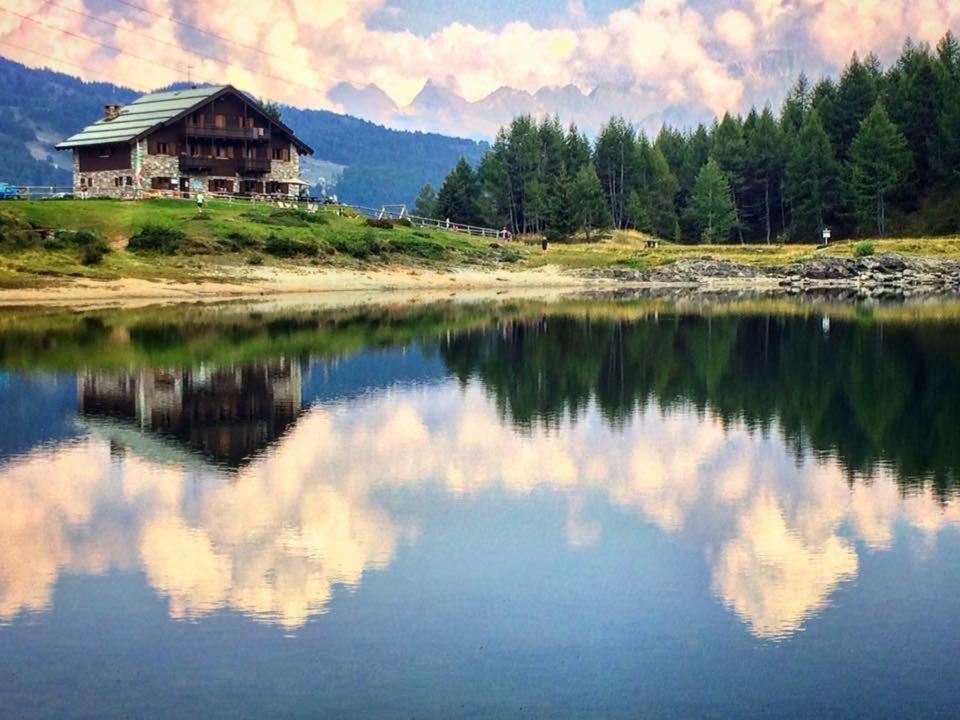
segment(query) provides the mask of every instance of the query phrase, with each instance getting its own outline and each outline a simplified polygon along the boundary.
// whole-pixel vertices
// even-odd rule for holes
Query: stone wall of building
[[[291,144],[290,149],[290,154],[291,160],[287,161],[274,159],[271,162],[271,171],[265,178],[266,181],[288,182],[300,179],[300,159],[295,145]]]
[[[130,197],[153,191],[152,179],[156,177],[170,178],[171,190],[179,190],[181,177],[188,177],[191,192],[194,187],[194,181],[199,181],[203,192],[209,192],[209,180],[222,179],[227,181],[228,192],[239,193],[242,177],[238,175],[228,176],[201,174],[181,175],[179,156],[173,155],[147,154],[147,141],[141,141],[140,146],[140,157],[141,183],[139,189],[134,185],[135,169],[86,172],[81,173],[79,169],[79,156],[75,149],[73,156],[73,185],[75,195],[79,197]],[[289,183],[300,179],[300,158],[295,145],[291,144],[291,161],[271,160],[271,171],[264,175],[250,175],[249,178],[265,182]],[[131,147],[131,169],[136,167],[136,145]],[[290,185],[290,193],[295,194],[300,186]]]
[[[141,168],[142,186],[145,191],[151,189],[151,182],[153,177],[166,177],[171,179],[172,186],[177,187],[181,175],[179,157],[175,155],[159,154],[147,154],[147,143],[144,139],[140,144],[141,148]]]

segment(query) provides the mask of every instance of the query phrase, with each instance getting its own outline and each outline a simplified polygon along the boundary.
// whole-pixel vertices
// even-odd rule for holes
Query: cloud
[[[604,84],[627,90],[628,106],[609,105],[604,111],[642,116],[676,105],[697,105],[715,113],[744,109],[745,102],[778,102],[793,75],[805,68],[811,76],[843,66],[853,50],[876,51],[888,60],[908,35],[934,43],[949,27],[960,27],[960,3],[955,0],[730,0],[717,9],[712,28],[705,11],[682,0],[645,0],[595,20],[579,0],[570,0],[558,26],[548,28],[509,18],[497,30],[484,30],[453,20],[429,35],[372,29],[371,15],[394,10],[385,0],[263,0],[257,3],[218,3],[213,13],[209,4],[174,0],[148,0],[149,15],[122,5],[96,11],[81,0],[65,0],[57,5],[39,0],[11,0],[9,9],[47,24],[42,26],[8,13],[0,13],[0,39],[62,58],[60,63],[5,46],[3,52],[32,65],[47,65],[75,74],[79,65],[134,88],[149,89],[183,79],[191,65],[193,77],[206,82],[232,82],[258,95],[300,106],[342,109],[330,99],[330,91],[341,81],[361,87],[375,83],[401,107],[408,105],[429,79],[475,102],[504,85],[529,92],[571,84],[589,91]],[[406,125],[429,125],[432,119],[408,110],[401,118]],[[173,23],[173,17],[226,38],[226,42]],[[770,70],[771,57],[782,57],[788,71]],[[85,41],[84,36],[121,49],[120,54]],[[460,134],[475,132],[476,126],[442,128]],[[102,24],[79,13],[100,17],[119,27]],[[400,118],[372,118],[395,125]],[[804,60],[804,67],[793,67],[795,56]],[[453,116],[450,124],[472,122]]]
[[[729,10],[722,13],[715,21],[717,33],[726,44],[739,51],[745,52],[752,48],[754,42],[755,26],[753,21],[746,13],[735,10]]]

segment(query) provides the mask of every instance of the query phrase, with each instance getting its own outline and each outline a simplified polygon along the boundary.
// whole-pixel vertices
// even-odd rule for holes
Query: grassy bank
[[[811,245],[760,245],[688,246],[662,242],[658,248],[644,248],[645,236],[634,232],[611,232],[596,242],[553,244],[545,254],[535,239],[504,246],[496,242],[438,230],[414,228],[400,223],[378,225],[358,216],[341,216],[330,209],[314,214],[262,205],[216,201],[208,203],[203,215],[198,215],[191,202],[158,200],[141,202],[67,201],[6,202],[0,208],[0,288],[34,287],[60,282],[65,278],[243,282],[246,270],[260,266],[332,268],[366,270],[392,266],[429,268],[439,270],[469,267],[476,269],[532,269],[548,265],[566,269],[617,267],[650,269],[686,258],[709,257],[771,268],[825,254],[850,257],[856,244],[842,242],[820,250]],[[960,259],[960,238],[871,240],[872,251]]]

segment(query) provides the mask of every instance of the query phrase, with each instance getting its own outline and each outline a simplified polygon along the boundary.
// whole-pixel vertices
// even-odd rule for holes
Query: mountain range
[[[372,207],[390,203],[412,203],[423,184],[430,181],[437,188],[461,156],[475,164],[488,147],[487,143],[433,133],[388,128],[356,117],[331,112],[281,106],[283,119],[316,153],[303,164],[304,179],[316,183],[322,176],[343,201]],[[54,149],[56,143],[102,116],[104,104],[126,104],[142,94],[113,84],[85,82],[75,77],[43,69],[34,69],[0,57],[0,113],[4,119],[0,126],[0,181],[23,185],[68,185],[71,180],[71,157]]]
[[[399,129],[417,129],[443,133],[455,132],[472,138],[488,140],[494,137],[498,129],[519,115],[529,114],[538,117],[557,115],[565,125],[572,122],[593,138],[612,115],[620,115],[652,136],[665,124],[685,129],[694,128],[698,123],[710,124],[714,118],[714,111],[697,99],[665,105],[662,89],[629,83],[600,83],[587,92],[574,85],[542,88],[533,93],[509,87],[501,87],[474,102],[429,79],[409,104],[400,107],[382,88],[372,84],[359,86],[339,82],[328,94],[329,98],[347,113]],[[807,56],[789,49],[776,49],[759,52],[750,60],[727,63],[726,69],[730,75],[744,81],[743,106],[771,104],[775,108],[781,103],[789,87],[804,66],[823,70]]]

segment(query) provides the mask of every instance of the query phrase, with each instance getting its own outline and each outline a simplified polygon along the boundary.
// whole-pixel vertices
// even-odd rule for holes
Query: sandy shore
[[[0,306],[65,306],[81,308],[116,306],[126,307],[170,303],[197,302],[207,303],[274,296],[323,295],[325,300],[338,304],[333,296],[349,296],[351,303],[366,295],[382,297],[386,293],[408,296],[412,299],[447,298],[451,296],[480,298],[500,295],[548,297],[591,288],[610,288],[614,281],[592,280],[552,267],[520,271],[459,269],[447,272],[407,268],[390,268],[378,270],[266,268],[225,269],[223,282],[207,281],[187,283],[133,279],[98,281],[66,278],[52,286],[27,289],[0,289]]]

